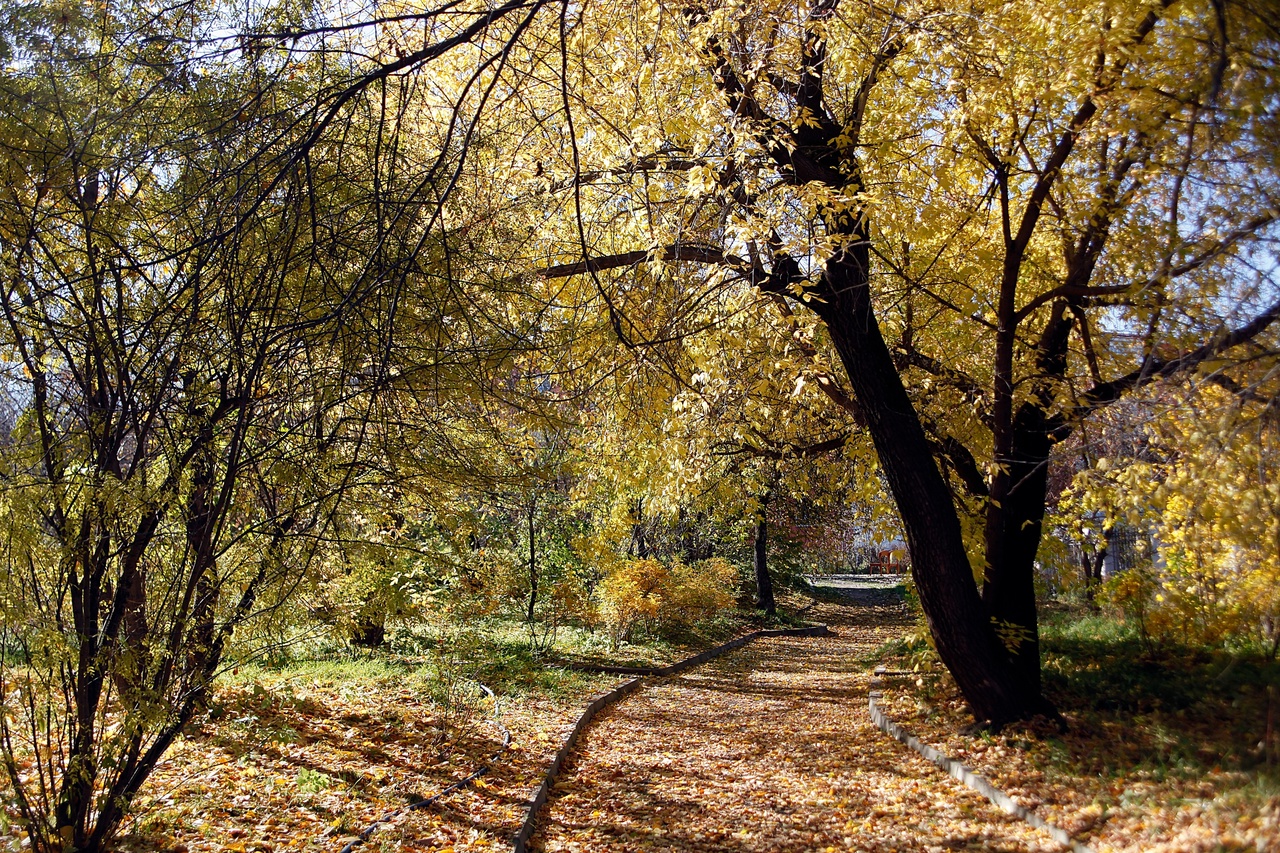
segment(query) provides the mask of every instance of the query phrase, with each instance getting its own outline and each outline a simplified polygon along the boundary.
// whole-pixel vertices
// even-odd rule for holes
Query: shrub
[[[688,564],[677,561],[665,563],[653,558],[617,560],[605,568],[605,576],[595,589],[597,614],[609,631],[614,645],[630,639],[640,626],[656,627],[690,625],[732,605],[736,570],[727,560],[716,558]]]

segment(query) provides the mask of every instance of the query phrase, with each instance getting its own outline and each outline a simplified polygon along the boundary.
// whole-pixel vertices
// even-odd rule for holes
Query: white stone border
[[[883,693],[876,688],[869,692],[869,711],[872,721],[882,730],[918,753],[953,777],[984,796],[1002,810],[1047,833],[1060,844],[1076,853],[1094,853],[1089,847],[1076,841],[1063,829],[1046,821],[998,789],[987,779],[909,734],[880,710],[877,700],[883,698]],[[876,669],[876,677],[888,674],[882,666]]]

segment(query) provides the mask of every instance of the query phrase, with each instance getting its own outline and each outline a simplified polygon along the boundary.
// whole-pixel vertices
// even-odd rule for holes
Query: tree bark
[[[632,514],[633,522],[630,542],[628,548],[629,555],[642,559],[649,558],[650,552],[646,535],[646,528],[643,510],[643,499],[637,499],[633,507]]]
[[[931,447],[885,343],[873,310],[868,280],[869,260],[866,239],[857,239],[829,260],[818,288],[821,301],[811,302],[827,327],[849,377],[886,478],[900,512],[912,557],[912,572],[926,620],[940,657],[954,676],[976,719],[996,726],[1031,716],[1045,708],[1039,693],[1018,677],[988,618],[978,592],[962,538],[959,520],[948,486],[933,459]]]
[[[1034,566],[1042,531],[1048,482],[1048,458],[1051,447],[1044,412],[1030,402],[1020,407],[1013,424],[1014,451],[1005,463],[1008,481],[999,507],[988,512],[986,534],[986,564],[982,596],[988,613],[1009,654],[1014,669],[1027,688],[1039,694],[1041,686],[1037,607],[1034,584]]]
[[[767,509],[769,498],[767,494],[761,498],[761,504],[757,518],[754,546],[754,570],[757,589],[755,606],[770,615],[776,614],[776,605],[772,581],[767,562]]]
[[[1081,557],[1085,595],[1089,602],[1093,602],[1097,591],[1097,586],[1101,583],[1103,566],[1109,551],[1109,540],[1104,536],[1104,541],[1092,556],[1082,549]]]
[[[1041,688],[1040,652],[1037,609],[1034,584],[1036,555],[1039,546],[1047,500],[1049,458],[1061,419],[1049,413],[1056,383],[1065,375],[1071,321],[1065,314],[1066,304],[1060,300],[1054,306],[1038,344],[1035,364],[1037,373],[1029,399],[1019,406],[1007,430],[1009,451],[999,459],[1000,465],[993,477],[987,511],[985,536],[986,562],[982,595],[987,611],[1008,652],[1016,674],[1037,696]]]

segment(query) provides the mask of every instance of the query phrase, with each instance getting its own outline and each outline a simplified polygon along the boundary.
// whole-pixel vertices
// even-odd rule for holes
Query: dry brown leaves
[[[957,692],[946,676],[927,676],[918,683],[912,679],[888,679],[882,706],[888,715],[914,735],[985,776],[1014,799],[1098,851],[1146,851],[1169,853],[1176,851],[1280,850],[1280,797],[1263,800],[1233,796],[1245,780],[1241,774],[1215,769],[1195,780],[1141,769],[1140,756],[1132,756],[1133,772],[1123,775],[1091,773],[1089,757],[1105,750],[1115,757],[1134,750],[1134,739],[1122,722],[1110,722],[1087,728],[1077,723],[1064,735],[1048,724],[1010,728],[997,736],[965,734],[971,721]],[[1067,760],[1049,755],[1054,750],[1071,754]],[[926,683],[942,677],[943,684]]]
[[[899,608],[820,606],[806,616],[833,625],[836,638],[778,638],[762,640],[684,676],[656,682],[604,713],[587,733],[545,810],[534,845],[546,851],[655,850],[705,851],[944,850],[965,849],[1020,851],[1057,849],[1045,835],[1009,817],[879,731],[870,722],[866,708],[869,677],[859,660],[901,629],[904,616]]]
[[[338,853],[359,831],[378,818],[432,794],[472,772],[500,748],[502,731],[481,713],[464,719],[440,719],[438,707],[421,691],[395,684],[353,686],[321,681],[274,686],[267,681],[265,689],[235,688],[221,691],[214,705],[222,713],[175,745],[137,800],[134,812],[141,816],[119,847],[134,851],[167,850],[176,853],[270,853],[286,849]],[[513,740],[488,775],[428,808],[399,815],[377,830],[363,850],[477,851],[506,849],[525,816],[525,805],[584,704],[605,682],[583,679],[577,692],[555,700],[538,697],[503,703],[501,717]]]
[[[805,616],[832,625],[836,637],[765,639],[678,678],[656,680],[599,717],[578,747],[542,816],[534,847],[547,851],[826,851],[1057,850],[1049,837],[1007,815],[877,729],[867,717],[867,655],[907,627],[906,613],[898,606],[820,605]],[[271,853],[286,849],[337,852],[369,823],[465,776],[496,752],[502,732],[481,714],[440,719],[438,706],[410,683],[345,684],[339,680],[278,683],[264,677],[258,685],[225,689],[214,704],[216,715],[174,747],[135,805],[136,820],[120,847],[141,853]],[[1216,770],[1200,780],[1064,775],[1046,752],[1064,747],[1056,733],[1014,730],[995,737],[967,737],[962,702],[935,686],[928,694],[910,678],[887,684],[885,710],[912,733],[972,767],[1023,803],[1100,851],[1280,850],[1280,803],[1243,808],[1222,793],[1240,781]],[[580,679],[575,689],[556,699],[534,696],[504,703],[502,718],[513,740],[488,777],[424,810],[399,815],[377,831],[364,849],[458,851],[508,849],[531,794],[586,702],[621,678]],[[1069,749],[1125,749],[1124,731],[1090,731]]]

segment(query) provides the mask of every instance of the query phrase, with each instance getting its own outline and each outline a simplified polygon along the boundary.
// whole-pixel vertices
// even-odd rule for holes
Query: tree
[[[612,419],[590,457],[598,470],[617,460],[618,475],[627,478],[633,518],[632,550],[636,556],[675,556],[676,544],[660,536],[678,529],[687,562],[713,555],[692,546],[696,526],[726,525],[740,528],[754,576],[757,607],[771,613],[776,609],[768,553],[770,518],[785,520],[793,498],[804,498],[811,506],[845,500],[855,471],[871,471],[863,486],[876,484],[874,460],[863,445],[849,445],[855,422],[847,410],[831,407],[821,384],[830,377],[814,366],[812,346],[798,318],[774,310],[761,317],[741,307],[754,305],[758,295],[748,292],[726,316],[722,305],[687,312],[680,322],[699,331],[663,343],[661,359],[653,358],[649,348],[620,346],[614,357],[622,363],[636,362],[635,373],[644,376],[619,398],[599,393],[592,399],[599,412],[621,405],[625,413]]]
[[[237,229],[233,240],[202,241],[245,209],[213,191],[207,176],[220,171],[218,152],[180,145],[208,128],[209,112],[181,115],[177,102],[205,96],[198,83],[166,74],[181,57],[133,44],[117,52],[113,44],[135,22],[108,14],[99,19],[75,9],[22,8],[11,15],[7,51],[17,63],[6,76],[3,108],[8,189],[3,207],[5,289],[0,297],[8,386],[21,413],[4,449],[5,571],[0,735],[7,776],[34,844],[45,850],[99,848],[120,823],[131,796],[202,700],[230,633],[252,613],[263,587],[283,582],[283,566],[298,555],[297,538],[322,526],[330,485],[322,452],[309,478],[299,463],[329,431],[333,411],[309,397],[278,393],[300,379],[308,320],[305,307],[279,286],[298,261],[293,223],[265,217]]]
[[[1226,388],[1216,382],[1224,376],[1213,371],[1150,400],[1150,417],[1139,428],[1147,446],[1144,454],[1116,454],[1100,458],[1076,477],[1072,498],[1116,524],[1124,523],[1150,534],[1154,558],[1109,580],[1103,594],[1137,621],[1146,639],[1176,644],[1215,645],[1256,644],[1275,656],[1280,618],[1280,486],[1275,481],[1277,442],[1275,352],[1257,346],[1252,369],[1234,372],[1248,381]],[[1164,406],[1180,390],[1179,406]]]
[[[206,698],[234,632],[281,604],[303,583],[355,491],[388,494],[412,449],[436,459],[439,478],[465,465],[466,420],[417,416],[434,402],[466,415],[469,380],[510,358],[512,339],[500,325],[464,316],[453,277],[465,239],[444,233],[440,211],[451,146],[413,145],[410,132],[434,127],[413,99],[413,81],[330,62],[335,47],[353,47],[346,27],[302,31],[309,9],[260,5],[244,11],[255,32],[228,38],[224,4],[183,4],[158,11],[121,2],[92,7],[56,3],[6,8],[0,47],[0,143],[5,189],[0,205],[0,341],[8,406],[16,413],[0,452],[0,565],[0,761],[33,846],[41,850],[104,850],[148,774]],[[467,41],[506,13],[487,9],[437,28],[441,40],[413,54],[419,64]]]
[[[985,3],[954,14],[923,4],[886,9],[825,1],[801,5],[699,8],[590,6],[564,13],[548,34],[562,50],[558,86],[544,85],[526,155],[505,172],[536,203],[569,208],[569,223],[543,231],[544,277],[579,279],[596,292],[620,338],[641,349],[682,333],[680,305],[728,302],[745,287],[762,291],[755,310],[809,310],[821,320],[814,358],[838,358],[850,382],[843,401],[864,423],[903,519],[922,605],[940,653],[979,719],[999,723],[1051,708],[1041,699],[1033,563],[1041,534],[1049,453],[1089,414],[1146,385],[1227,357],[1270,328],[1280,310],[1272,268],[1263,260],[1275,221],[1274,13],[1251,3],[1090,5],[1066,11]]]

